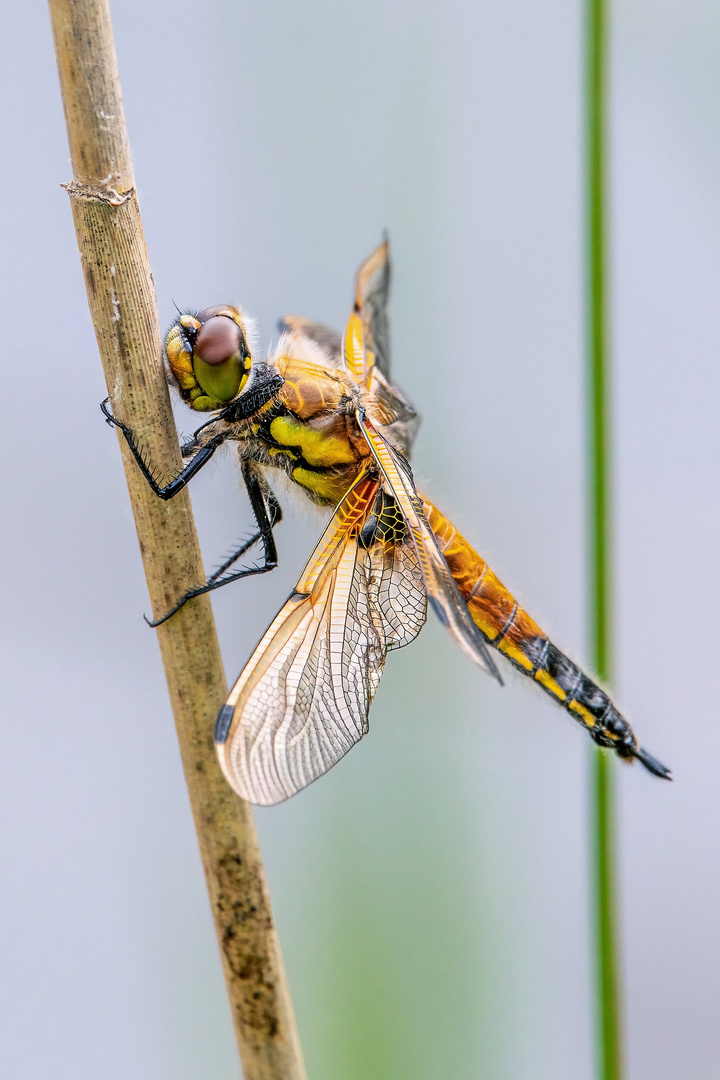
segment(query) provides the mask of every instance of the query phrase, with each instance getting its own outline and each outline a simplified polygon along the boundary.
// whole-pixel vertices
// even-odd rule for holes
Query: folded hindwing
[[[421,570],[426,591],[433,610],[441,622],[449,631],[466,654],[502,684],[502,680],[482,634],[473,621],[466,603],[459,592],[428,521],[408,463],[377,430],[367,416],[359,410],[358,421],[383,482],[384,489],[392,495],[402,515]]]
[[[235,790],[246,799],[266,806],[295,794],[329,769],[367,732],[369,708],[381,676],[387,652],[413,640],[426,620],[426,597],[422,573],[413,546],[400,536],[378,535],[360,540],[363,522],[356,509],[364,502],[366,520],[372,513],[378,482],[363,480],[343,500],[317,548],[323,564],[309,564],[298,585],[311,584],[310,592],[293,594],[270,626],[232,691],[224,710],[233,709],[226,740],[216,744],[222,768]]]

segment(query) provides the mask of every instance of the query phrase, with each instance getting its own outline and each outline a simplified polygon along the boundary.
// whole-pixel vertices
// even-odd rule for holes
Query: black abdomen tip
[[[666,767],[646,751],[642,748],[638,748],[634,755],[650,772],[657,776],[668,780],[672,780],[671,770]]]
[[[233,706],[225,704],[220,709],[216,719],[214,734],[214,741],[218,744],[224,744],[227,738],[235,711]]]

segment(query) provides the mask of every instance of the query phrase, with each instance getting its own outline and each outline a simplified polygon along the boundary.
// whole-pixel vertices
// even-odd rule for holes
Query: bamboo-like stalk
[[[49,0],[74,177],[69,191],[90,309],[114,413],[135,431],[155,463],[169,474],[182,465],[161,358],[162,346],[155,294],[140,217],[114,47],[108,0]],[[306,1076],[250,807],[233,794],[220,773],[212,742],[212,721],[227,692],[210,600],[205,595],[190,602],[157,630],[209,894],[245,1080],[302,1080]],[[202,562],[187,492],[164,504],[152,494],[121,439],[120,445],[153,612],[162,614],[182,593],[202,579]]]
[[[589,531],[590,633],[593,665],[603,682],[611,678],[610,614],[611,606],[609,383],[606,227],[607,179],[605,118],[606,104],[607,13],[605,0],[586,0],[586,154],[587,214],[586,243],[587,255],[589,490]],[[614,781],[614,762],[606,751],[598,749],[593,752],[592,771],[591,815],[594,909],[597,1068],[599,1080],[620,1080],[623,1075],[618,932]]]

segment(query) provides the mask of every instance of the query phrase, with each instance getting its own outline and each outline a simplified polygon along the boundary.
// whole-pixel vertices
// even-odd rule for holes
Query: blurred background
[[[418,483],[462,529],[562,649],[587,661],[584,516],[581,4],[565,2],[329,3],[125,0],[112,8],[142,209],[163,322],[180,306],[242,303],[270,345],[278,316],[294,312],[343,326],[356,267],[389,229],[394,259],[392,318],[395,375],[425,416],[414,461]],[[42,3],[6,11],[2,143],[6,151],[1,298],[6,335],[3,392],[3,666],[1,1062],[12,1080],[181,1080],[238,1077],[235,1045],[156,640],[140,618],[149,607],[116,441],[98,414],[104,390],[63,181],[71,175],[47,11]],[[476,670],[432,620],[415,645],[390,657],[366,739],[327,777],[284,806],[255,813],[310,1079],[590,1080],[593,1075],[587,826],[590,743],[558,707],[510,672],[503,690]],[[639,768],[617,768],[628,1077],[638,1080],[720,1076],[720,982],[717,667],[720,266],[720,8],[709,0],[618,0],[612,6],[612,316],[616,585],[616,697],[650,751],[674,768],[675,784],[661,784]],[[214,595],[228,677],[234,677],[294,582],[318,534],[318,519],[292,509],[278,532],[281,569]],[[209,569],[249,526],[250,510],[229,456],[193,482],[193,501]]]

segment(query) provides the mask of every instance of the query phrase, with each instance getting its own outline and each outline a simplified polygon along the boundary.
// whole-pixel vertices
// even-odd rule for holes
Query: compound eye
[[[224,316],[213,316],[201,326],[194,343],[194,355],[199,358],[206,364],[213,366],[224,364],[238,353],[240,348],[241,332],[237,324],[228,317]]]

